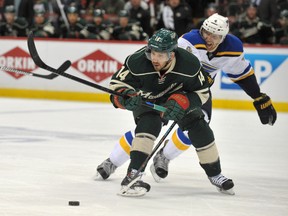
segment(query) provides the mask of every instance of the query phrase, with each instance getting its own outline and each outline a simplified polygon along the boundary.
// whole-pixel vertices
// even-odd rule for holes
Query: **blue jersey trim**
[[[188,139],[180,128],[177,129],[177,134],[179,138],[183,143],[187,145],[191,145],[192,144],[189,138]]]
[[[242,53],[243,51],[243,44],[240,39],[233,35],[229,34],[225,37],[225,38],[223,42],[221,43],[217,49],[217,52],[225,52],[223,53],[229,52],[226,54],[230,57],[232,53],[232,57],[234,52],[235,54],[235,55],[239,56],[238,52]],[[194,46],[196,46],[197,49],[207,49],[202,45],[205,45],[205,42],[201,36],[200,31],[201,30],[191,30],[191,31],[183,35],[182,38],[186,39],[188,41]]]
[[[251,66],[250,62],[249,64],[241,74],[239,74],[235,75],[226,73],[229,78],[234,78],[234,79],[242,76],[250,71],[252,66]]]
[[[131,146],[132,146],[133,136],[131,132],[131,131],[127,132],[126,132],[124,136],[125,136],[126,140],[129,144]]]

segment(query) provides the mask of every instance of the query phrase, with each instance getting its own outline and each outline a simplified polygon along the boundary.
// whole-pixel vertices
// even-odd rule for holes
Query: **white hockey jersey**
[[[178,40],[178,46],[187,50],[197,56],[201,62],[205,71],[214,79],[219,71],[225,72],[230,79],[234,82],[245,78],[251,75],[255,72],[254,71],[251,65],[244,57],[243,49],[243,45],[241,41],[236,37],[230,34],[227,35],[222,43],[221,43],[213,54],[207,52],[205,42],[201,36],[199,30],[193,30],[181,36]]]

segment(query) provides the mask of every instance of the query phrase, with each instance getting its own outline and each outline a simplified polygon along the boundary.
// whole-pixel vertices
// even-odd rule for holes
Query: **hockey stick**
[[[135,174],[133,178],[131,179],[129,184],[124,188],[122,188],[118,194],[119,195],[124,196],[131,187],[141,176],[139,175],[144,169],[148,163],[149,161],[152,157],[157,151],[160,147],[163,142],[167,137],[177,123],[178,122],[174,121],[162,137],[157,144],[153,149],[151,153],[150,153],[146,159],[141,165],[137,172]]]
[[[40,57],[38,53],[34,42],[33,34],[31,31],[28,36],[28,41],[27,41],[30,54],[35,64],[41,68],[65,77],[67,78],[83,84],[103,91],[111,94],[123,97],[127,97],[128,96],[121,93],[105,87],[88,81],[72,75],[71,74],[67,74],[64,70],[59,70],[60,68],[57,70],[45,64]],[[144,102],[142,105],[146,106],[159,111],[161,112],[165,112],[167,108],[148,102]]]
[[[50,79],[50,80],[55,78],[59,76],[58,74],[53,73],[46,75],[38,74],[30,72],[20,70],[12,68],[5,66],[0,66],[0,70],[2,70],[8,72],[18,73],[19,74],[33,76],[46,79]],[[66,61],[57,69],[62,70],[66,71],[69,67],[70,67],[71,63],[70,61]]]

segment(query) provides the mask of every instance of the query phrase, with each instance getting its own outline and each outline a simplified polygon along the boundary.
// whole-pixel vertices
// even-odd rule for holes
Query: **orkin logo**
[[[34,63],[32,59],[29,54],[25,51],[18,47],[15,48],[5,53],[0,56],[0,65],[15,69],[22,70],[27,72],[31,72],[37,68]],[[19,74],[11,72],[7,72],[6,70],[7,73],[16,79],[18,79],[25,75],[22,74]]]
[[[109,77],[113,75],[122,65],[122,64],[110,56],[106,54],[100,50],[98,50],[94,52],[81,59],[80,59],[72,64],[73,67],[87,76],[93,80],[97,82],[100,82]]]

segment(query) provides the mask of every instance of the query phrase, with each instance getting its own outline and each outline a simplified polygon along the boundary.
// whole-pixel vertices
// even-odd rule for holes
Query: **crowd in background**
[[[65,38],[92,39],[103,40],[146,40],[157,30],[163,27],[174,31],[180,36],[184,33],[194,29],[199,29],[202,23],[206,18],[214,13],[218,13],[229,18],[230,24],[230,33],[235,35],[241,39],[243,43],[256,44],[288,44],[288,0],[195,0],[0,0],[0,36],[4,36],[25,37],[31,30],[36,37]]]

